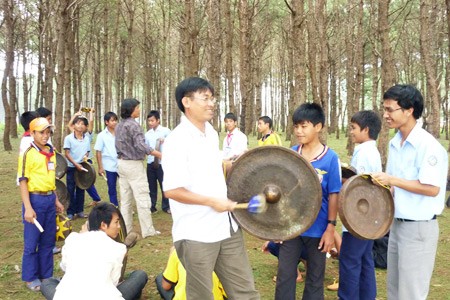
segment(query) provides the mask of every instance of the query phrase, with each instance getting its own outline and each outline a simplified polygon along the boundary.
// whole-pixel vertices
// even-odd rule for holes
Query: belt
[[[431,219],[427,220],[415,220],[400,218],[395,218],[395,220],[402,222],[424,222],[428,221],[435,220],[437,216],[435,214]]]
[[[53,191],[49,191],[45,192],[39,191],[34,191],[29,193],[32,193],[30,194],[43,195],[51,195],[55,192]]]

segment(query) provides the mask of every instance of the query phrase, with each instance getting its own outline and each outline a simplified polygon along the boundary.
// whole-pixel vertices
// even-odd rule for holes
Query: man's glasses
[[[390,107],[383,107],[384,112],[390,114],[396,111],[403,109],[402,107],[401,107],[394,109]]]
[[[217,101],[218,100],[214,97],[210,97],[208,98],[209,97],[202,98],[190,96],[190,98],[192,98],[203,101],[206,105],[209,101],[214,105],[215,105]]]

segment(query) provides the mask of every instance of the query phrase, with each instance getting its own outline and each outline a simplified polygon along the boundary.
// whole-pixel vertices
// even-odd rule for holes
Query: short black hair
[[[107,112],[104,116],[104,118],[103,118],[106,125],[106,122],[112,120],[110,119],[117,120],[118,120],[118,117],[116,113],[112,112]]]
[[[269,124],[269,129],[272,129],[273,123],[272,119],[270,117],[266,116],[262,116],[257,120],[260,120],[264,122],[265,124]]]
[[[314,126],[320,123],[321,123],[323,127],[325,124],[325,116],[324,112],[322,108],[319,104],[315,103],[303,103],[296,109],[292,117],[293,123],[295,125],[299,124],[306,121],[311,122]]]
[[[29,125],[32,120],[39,117],[39,115],[37,112],[33,111],[29,111],[22,113],[22,115],[20,117],[20,123],[26,132],[27,131],[29,130]]]
[[[121,118],[125,119],[130,118],[135,109],[140,103],[137,99],[133,98],[123,99],[121,106]]]
[[[78,116],[76,117],[75,117],[72,123],[72,125],[74,125],[78,123],[80,121],[82,121],[85,126],[88,126],[89,123],[87,118],[83,116]]]
[[[237,118],[235,114],[231,112],[230,112],[226,114],[224,118],[224,120],[229,119],[233,120],[233,121],[237,122]]]
[[[157,120],[160,120],[160,115],[159,111],[155,110],[152,110],[148,113],[147,118],[148,119],[152,117],[153,117]]]
[[[351,119],[351,123],[357,123],[361,130],[368,128],[369,130],[369,138],[375,140],[378,138],[378,135],[381,129],[381,119],[379,115],[379,114],[372,110],[365,110],[357,112],[353,115]]]
[[[102,201],[97,204],[97,205],[93,207],[88,217],[89,227],[89,231],[96,231],[101,230],[101,226],[102,222],[108,225],[109,226],[112,220],[114,214],[120,215],[119,214],[119,212],[117,208],[112,204],[107,202],[102,202]]]
[[[48,109],[44,107],[40,107],[35,111],[40,115],[38,116],[43,117],[45,118],[52,115],[52,112]]]
[[[385,92],[383,96],[383,100],[391,99],[396,101],[400,107],[404,109],[408,109],[413,108],[413,117],[418,120],[422,115],[424,107],[424,103],[423,96],[417,88],[412,85],[406,84],[399,84],[390,88]]]
[[[185,109],[182,101],[183,97],[189,96],[193,93],[199,91],[205,91],[209,90],[214,97],[214,88],[207,80],[197,77],[189,77],[180,82],[176,88],[175,92],[175,96],[177,104],[180,110],[184,113]]]

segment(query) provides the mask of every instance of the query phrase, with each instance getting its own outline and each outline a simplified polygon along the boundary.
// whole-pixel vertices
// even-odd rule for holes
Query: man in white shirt
[[[56,279],[52,278],[42,281],[41,290],[46,299],[93,299],[139,299],[142,291],[148,279],[146,273],[138,270],[131,273],[127,279],[119,283],[124,258],[127,252],[126,246],[114,240],[120,232],[119,214],[117,208],[111,203],[101,202],[94,207],[89,215],[87,232],[73,232],[68,236],[62,249],[62,260],[60,264],[65,273],[60,282]]]
[[[165,194],[169,198],[173,221],[172,236],[177,253],[187,273],[186,292],[188,300],[194,299],[213,300],[211,272],[215,271],[223,285],[229,299],[259,299],[259,294],[255,289],[253,276],[247,255],[242,232],[230,214],[237,204],[227,198],[227,189],[222,168],[222,156],[220,151],[218,134],[209,122],[214,116],[216,100],[214,96],[214,89],[208,81],[197,77],[191,77],[180,82],[176,89],[175,94],[178,107],[186,116],[165,140],[162,161],[165,176],[163,185]]]
[[[162,152],[162,148],[165,138],[170,134],[170,129],[160,125],[160,113],[156,110],[151,110],[147,116],[147,121],[150,128],[145,135],[145,141],[151,148],[156,149],[160,152]],[[157,211],[156,205],[157,200],[158,182],[161,190],[163,191],[162,185],[164,174],[158,158],[156,158],[152,155],[147,155],[147,178],[149,187],[151,202],[151,212],[153,213]],[[170,210],[169,201],[162,192],[162,202],[161,207],[163,211],[170,214]],[[156,147],[159,142],[159,148]]]
[[[247,149],[248,142],[247,140],[247,136],[243,133],[237,128],[237,118],[234,113],[227,113],[224,118],[225,126],[227,130],[227,134],[223,141],[223,159],[226,160],[233,159],[245,152]]]
[[[429,133],[423,129],[417,121],[421,117],[424,106],[424,101],[420,92],[414,87],[410,85],[395,85],[386,91],[383,96],[384,118],[390,128],[399,129],[389,144],[389,152],[386,173],[373,173],[373,177],[382,184],[390,185],[393,193],[395,208],[394,219],[389,236],[387,274],[387,289],[388,299],[426,299],[429,291],[429,287],[433,271],[439,235],[439,228],[436,216],[442,213],[444,207],[448,162],[447,152],[441,144]]]

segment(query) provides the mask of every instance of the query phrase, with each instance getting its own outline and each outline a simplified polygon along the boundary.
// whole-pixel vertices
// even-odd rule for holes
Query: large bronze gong
[[[75,173],[75,180],[76,186],[80,188],[81,189],[85,190],[91,187],[95,182],[96,178],[96,174],[95,169],[91,163],[87,162],[81,162],[82,167],[88,171],[80,171],[77,169]]]
[[[245,210],[235,210],[233,214],[237,222],[249,233],[261,239],[281,241],[296,237],[305,231],[314,223],[321,206],[322,189],[316,172],[309,162],[293,150],[277,146],[264,146],[250,150],[242,155],[233,165],[227,177],[228,198],[239,203],[248,203],[251,197],[258,194],[265,194],[267,201],[267,211],[257,214],[252,214]]]
[[[377,239],[383,237],[388,231],[392,222],[394,214],[394,202],[390,191],[388,188],[377,185],[372,182],[370,175],[363,174],[349,178],[343,185],[339,195],[339,215],[342,222],[351,234],[362,239]]]
[[[58,197],[58,199],[63,206],[64,206],[64,210],[67,211],[70,201],[69,194],[66,186],[64,182],[59,179],[57,179],[55,180],[56,190],[56,194]]]
[[[55,174],[57,179],[59,179],[63,178],[67,171],[68,166],[66,158],[61,154],[57,152],[56,153],[56,167]]]

